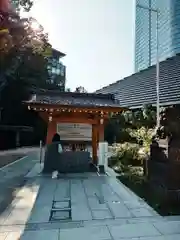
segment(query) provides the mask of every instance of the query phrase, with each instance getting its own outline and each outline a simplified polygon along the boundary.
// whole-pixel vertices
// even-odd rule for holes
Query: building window
[[[59,75],[60,75],[60,69],[56,69],[56,74]]]
[[[54,67],[52,67],[52,73],[55,74],[56,72],[56,68]]]
[[[61,76],[64,76],[65,74],[64,68],[65,69],[63,65],[61,67]]]
[[[60,91],[64,91],[65,83],[65,67],[60,60],[60,58],[56,56],[52,56],[52,57],[48,59],[48,63],[47,70],[48,68],[49,79],[47,81],[51,84],[55,86],[57,86],[62,90]]]

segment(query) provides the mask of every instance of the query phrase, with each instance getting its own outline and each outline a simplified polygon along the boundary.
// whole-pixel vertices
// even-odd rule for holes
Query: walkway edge
[[[119,184],[123,184],[122,185],[124,188],[125,189],[132,194],[132,196],[136,198],[138,201],[142,201],[149,206],[149,207],[155,216],[159,216],[163,218],[163,217],[154,210],[144,199],[139,196],[129,188],[123,183],[118,179],[117,180],[117,176],[112,176],[111,173],[110,173],[106,171],[106,175],[110,177],[114,177],[115,178],[117,183]],[[113,168],[112,170],[114,171]]]
[[[13,162],[6,165],[1,168],[0,167],[0,171],[3,170],[12,165],[23,160],[29,156],[25,156],[21,158],[20,158]]]

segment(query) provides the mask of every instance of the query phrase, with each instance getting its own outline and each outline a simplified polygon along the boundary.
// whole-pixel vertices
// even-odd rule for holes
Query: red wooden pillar
[[[98,138],[97,134],[98,136],[97,132],[98,133],[97,129],[97,125],[93,124],[92,127],[92,155],[93,163],[96,164],[97,164],[97,136]]]
[[[57,131],[57,125],[56,121],[49,121],[47,131],[46,144],[50,144],[52,141],[52,139],[54,135]]]
[[[99,130],[99,142],[104,142],[104,120],[102,119],[101,118],[100,123],[98,128]]]

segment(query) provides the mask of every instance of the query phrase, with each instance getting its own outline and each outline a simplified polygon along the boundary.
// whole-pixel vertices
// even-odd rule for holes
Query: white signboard
[[[84,124],[78,123],[80,124],[68,123],[58,123],[57,126],[57,133],[61,135],[60,136],[61,140],[78,141],[92,141],[92,125],[88,124]]]

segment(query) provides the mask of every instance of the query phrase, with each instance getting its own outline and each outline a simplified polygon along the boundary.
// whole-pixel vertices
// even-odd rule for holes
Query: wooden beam
[[[65,109],[75,111],[73,110],[82,111],[91,111],[92,113],[103,112],[107,114],[111,112],[118,113],[119,111],[119,113],[125,110],[129,110],[126,108],[120,107],[120,106],[115,107],[107,106],[93,106],[95,107],[82,106],[62,105],[54,104],[38,103],[34,102],[30,103],[24,103],[29,106],[33,109],[37,111],[40,111],[40,109],[44,109],[51,110],[53,109],[53,111],[59,110],[63,110],[63,108],[65,113]]]
[[[93,124],[92,127],[92,154],[93,162],[96,166],[97,164],[98,157],[97,154],[97,131],[98,133],[97,129],[97,125],[95,124]]]
[[[63,116],[61,117],[53,117],[53,120],[57,121],[55,122],[70,123],[82,123],[93,124],[97,124],[98,122],[98,120],[94,119],[78,118],[64,118]]]

